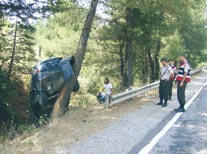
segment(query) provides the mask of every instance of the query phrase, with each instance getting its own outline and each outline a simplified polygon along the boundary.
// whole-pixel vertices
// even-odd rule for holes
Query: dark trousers
[[[180,106],[180,107],[184,107],[185,103],[185,91],[187,84],[187,82],[185,82],[183,83],[183,87],[180,87],[180,82],[178,82],[177,87],[177,96]]]
[[[159,95],[161,102],[162,102],[164,98],[165,103],[167,103],[169,94],[169,81],[161,80],[160,79],[159,91]]]
[[[173,84],[174,80],[170,80],[169,83],[169,98],[173,97],[172,96],[172,92]]]

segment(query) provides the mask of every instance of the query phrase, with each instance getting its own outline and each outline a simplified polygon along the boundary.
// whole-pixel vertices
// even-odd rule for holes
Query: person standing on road
[[[105,77],[104,82],[104,86],[102,91],[105,91],[105,108],[107,108],[108,110],[109,106],[111,100],[112,94],[112,87],[113,89],[112,85],[109,80],[108,77]]]
[[[173,83],[177,73],[176,68],[176,66],[174,64],[174,60],[170,59],[169,61],[169,65],[173,70],[173,75],[170,79],[169,82],[169,100],[171,100],[172,94]]]
[[[185,91],[188,81],[189,83],[191,78],[190,73],[190,66],[186,59],[184,55],[180,55],[179,57],[180,65],[179,71],[177,76],[176,79],[177,83],[178,81],[177,86],[177,96],[180,106],[180,107],[174,110],[177,112],[185,112],[185,110],[184,106],[186,102],[185,101]]]
[[[168,65],[167,60],[166,58],[162,58],[161,61],[161,62],[163,66],[161,70],[161,75],[160,79],[159,92],[160,102],[156,104],[158,105],[162,105],[162,107],[166,107],[167,105],[168,98],[169,94],[169,83],[170,77],[174,76],[173,75],[173,71],[172,68]],[[164,104],[163,102],[164,100]]]

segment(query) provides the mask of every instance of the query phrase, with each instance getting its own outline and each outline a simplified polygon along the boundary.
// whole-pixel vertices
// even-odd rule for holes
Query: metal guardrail
[[[144,93],[151,90],[155,89],[159,87],[159,83],[161,82],[158,81],[153,83],[152,83],[141,87],[130,90],[119,94],[113,96],[112,99],[112,104],[114,104],[122,102],[134,97]],[[191,76],[195,76],[194,75],[201,72],[202,71],[207,68],[207,66],[205,67],[199,68],[192,71],[191,72]]]

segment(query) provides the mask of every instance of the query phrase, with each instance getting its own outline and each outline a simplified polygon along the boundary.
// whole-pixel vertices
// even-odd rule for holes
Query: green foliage
[[[81,108],[87,108],[92,106],[97,103],[97,101],[95,95],[92,95],[88,93],[82,92],[80,92],[74,95],[72,95],[72,98],[70,102],[70,105],[75,106],[77,106]]]
[[[14,59],[12,67],[12,74],[15,76],[21,74],[25,74],[29,73],[36,60],[35,58],[35,54],[33,46],[34,46],[34,41],[32,36],[31,38],[31,36],[34,31],[33,27],[28,27],[21,24],[18,24],[17,29],[15,51]],[[0,39],[0,41],[2,40],[2,44],[0,47],[0,52],[1,50],[0,57],[0,65],[2,70],[7,71],[9,70],[9,67],[11,63],[11,59],[14,43],[14,35],[15,25],[11,23],[8,23],[8,24],[2,27],[2,34],[4,38],[5,39]]]
[[[15,121],[13,117],[11,119],[5,122],[1,123],[0,128],[1,132],[0,130],[0,144],[8,140],[11,140],[20,135],[24,134],[25,136],[27,135],[31,135],[34,131],[36,127],[32,124],[19,124]]]
[[[173,59],[176,61],[179,55],[182,51],[186,51],[186,49],[184,45],[183,40],[179,34],[177,33],[179,32],[175,32],[175,34],[167,37],[163,38],[162,43],[163,41],[164,46],[161,50],[160,56],[163,57],[165,57]]]
[[[26,106],[26,101],[28,104],[28,98],[29,96],[25,88],[23,81],[17,78],[13,79],[9,82],[7,79],[7,75],[4,71],[0,70],[0,107],[0,114],[1,120],[0,118],[0,123],[8,121],[14,118],[15,122],[20,122],[20,116],[18,113],[22,111],[16,111],[15,106],[19,106],[21,104],[25,104]]]
[[[36,45],[42,52],[43,53],[38,55],[40,59],[46,57],[64,56],[73,54],[75,52],[78,42],[83,22],[83,20],[85,16],[85,11],[81,12],[80,10],[75,11],[73,10],[69,10],[64,12],[56,14],[45,22],[46,21],[40,21],[36,26],[36,30],[37,30],[34,36],[36,40]]]
[[[103,83],[103,78],[107,75],[113,85],[115,94],[126,89],[130,85],[126,85],[130,70],[133,75],[133,86],[139,86],[159,79],[159,58],[164,57],[176,59],[181,52],[186,54],[191,66],[194,67],[206,62],[207,58],[206,47],[207,49],[207,40],[206,17],[204,13],[206,9],[206,0],[174,0],[170,1],[162,0],[121,0],[119,1],[104,1],[101,3],[104,14],[97,14],[87,47],[87,51],[79,78],[81,86],[81,91],[72,96],[72,105],[87,107],[96,102],[95,94],[102,89]],[[63,57],[74,54],[76,50],[85,18],[88,11],[86,7],[80,6],[79,0],[75,1],[71,0],[59,0],[55,1],[51,0],[40,8],[31,8],[31,5],[26,6],[26,1],[15,1],[15,5],[10,1],[6,1],[0,2],[0,86],[0,100],[12,107],[12,103],[20,101],[18,95],[25,96],[23,101],[28,103],[28,92],[24,87],[29,85],[29,77],[22,80],[22,75],[29,73],[36,62],[50,57],[61,56]],[[14,41],[14,21],[7,20],[9,16],[18,19],[16,50],[14,57],[14,62],[12,72],[12,81],[7,81],[8,69],[10,64]],[[5,109],[8,120],[16,116],[15,110]],[[39,16],[48,16],[48,18],[43,20],[35,18],[35,13]],[[42,117],[39,122],[40,124],[47,123],[47,119]],[[23,133],[26,128],[22,125],[18,130]],[[32,19],[32,27],[27,23]],[[131,70],[129,66],[130,62],[132,62]],[[31,0],[31,4],[35,2]]]
[[[194,0],[188,1],[170,1],[170,2],[163,0],[159,1],[155,0],[150,1],[124,0],[119,1],[121,2],[111,1],[104,2],[103,6],[108,19],[102,19],[102,16],[98,15],[94,23],[94,27],[92,31],[91,38],[88,44],[88,49],[80,77],[83,82],[81,82],[82,87],[86,87],[84,91],[93,95],[98,92],[102,84],[102,79],[105,75],[112,79],[116,92],[120,91],[123,85],[121,71],[120,48],[123,41],[122,53],[124,71],[127,69],[127,55],[126,50],[128,37],[130,36],[129,29],[130,27],[132,31],[132,58],[134,68],[133,69],[134,85],[140,85],[159,78],[159,58],[163,56],[170,58],[176,59],[180,52],[185,52],[190,55],[188,58],[194,68],[199,61],[204,61],[203,51],[206,47],[206,36],[204,11],[205,7],[204,1],[200,1],[198,2]],[[82,19],[84,19],[86,13],[78,5],[78,3],[75,4],[70,1],[66,4],[73,9],[62,11],[61,13],[57,13],[52,17],[46,21],[38,23],[36,36],[37,44],[42,49],[43,57],[58,56],[64,56],[72,54],[76,49],[82,25]],[[128,24],[127,11],[130,7],[131,11],[132,22]],[[196,61],[191,62],[191,57],[196,57]]]

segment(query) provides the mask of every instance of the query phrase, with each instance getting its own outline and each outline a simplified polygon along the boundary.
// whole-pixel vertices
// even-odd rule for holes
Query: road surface
[[[158,99],[151,103],[144,105],[141,109],[137,109],[137,111],[128,114],[118,121],[114,123],[107,128],[92,136],[86,139],[75,144],[71,147],[66,147],[63,149],[57,149],[53,152],[56,154],[137,154],[147,146],[152,140],[176,115],[174,109],[178,107],[177,99],[175,94],[177,92],[174,88],[174,92],[173,100],[169,102],[168,108],[163,108],[154,104],[157,103]],[[186,112],[179,117],[166,134],[164,134],[152,148],[149,152],[151,154],[161,154],[159,153],[168,154],[186,154],[207,153],[207,110],[207,106],[206,102],[207,96],[204,94],[207,93],[207,88],[205,87],[195,101],[194,100]],[[203,72],[194,78],[190,84],[188,84],[186,92],[186,100],[189,100],[197,93],[207,80],[207,72]],[[45,154],[49,151],[45,150]]]
[[[176,153],[183,154],[207,154],[207,86],[205,86],[198,97],[193,103],[187,111],[186,113],[181,116],[181,117],[173,126],[167,133],[156,145],[149,154],[178,154]]]

